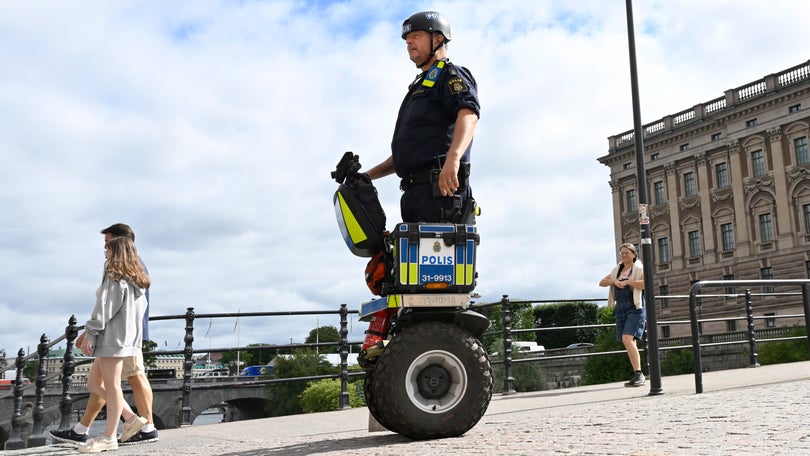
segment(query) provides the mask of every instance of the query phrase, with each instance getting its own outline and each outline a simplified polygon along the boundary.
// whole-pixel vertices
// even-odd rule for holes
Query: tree
[[[249,351],[245,351],[241,350],[239,351],[232,351],[224,352],[220,360],[221,363],[227,366],[231,374],[235,374],[241,371],[242,366],[252,364],[253,354]]]
[[[142,344],[143,360],[145,368],[156,368],[156,363],[157,355],[148,355],[145,353],[154,351],[157,347],[157,343],[153,341],[149,340],[144,340]]]
[[[622,353],[589,357],[585,365],[582,381],[583,385],[608,383],[627,379],[631,370],[628,358],[622,343],[617,341],[615,327],[599,328],[594,347],[594,352],[622,351]],[[615,313],[614,308],[602,307],[598,309],[598,324],[604,324],[615,323]]]
[[[340,342],[340,335],[337,329],[333,326],[320,326],[311,330],[304,343]],[[319,347],[318,352],[323,353],[339,353],[339,346],[333,346]]]
[[[564,303],[554,303],[536,307],[534,315],[539,327],[558,327],[592,325],[597,323],[599,304],[588,302],[566,302]],[[580,329],[572,329],[538,332],[538,340],[546,349],[555,348],[563,348],[573,343],[580,342],[594,343],[598,333],[596,328],[584,328]]]
[[[477,310],[484,315],[490,320],[491,325],[487,332],[500,332],[496,335],[486,336],[481,339],[484,346],[489,348],[490,352],[503,350],[503,338],[502,334],[503,324],[503,309],[501,305],[486,307]],[[510,328],[513,330],[531,329],[535,327],[534,322],[534,317],[531,303],[527,302],[521,302],[519,303],[510,303],[510,309],[511,313],[510,322]],[[511,338],[514,341],[535,341],[535,334],[532,332],[513,334]]]
[[[324,379],[313,382],[310,382],[300,396],[300,402],[304,413],[312,413],[338,410],[340,405],[341,383],[339,379]],[[357,396],[357,388],[350,382],[348,387],[349,401],[349,405],[353,408],[365,405]]]
[[[336,369],[324,357],[314,353],[301,353],[293,355],[277,357],[274,362],[274,373],[276,379],[314,376],[335,373]],[[270,401],[268,402],[267,409],[268,416],[280,416],[300,414],[303,410],[299,397],[307,387],[307,381],[295,381],[268,385]]]
[[[249,351],[252,355],[251,362],[256,365],[266,365],[271,361],[279,354],[279,350],[273,345],[258,343],[260,344],[249,344],[248,347],[263,347]]]
[[[808,359],[807,339],[802,339],[772,342],[757,345],[758,362],[763,365],[801,361]],[[787,332],[786,337],[795,337],[799,336],[804,337],[807,335],[807,328],[799,327],[792,327]]]

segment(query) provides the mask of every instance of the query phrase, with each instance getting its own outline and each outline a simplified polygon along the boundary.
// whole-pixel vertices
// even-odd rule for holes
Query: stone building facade
[[[809,61],[725,92],[722,96],[643,126],[644,158],[646,166],[648,214],[650,218],[657,313],[661,337],[675,337],[689,334],[689,325],[665,323],[689,318],[687,295],[692,284],[700,280],[810,279],[810,151],[807,146],[810,135],[810,65]],[[609,153],[597,160],[610,168],[610,185],[613,197],[615,242],[617,246],[624,242],[639,243],[640,238],[634,131],[609,137]],[[804,318],[782,318],[804,313],[799,288],[760,289],[751,289],[756,328],[804,324]],[[702,324],[704,333],[731,332],[746,329],[744,301],[736,296],[745,290],[712,290],[718,295],[701,299],[700,319],[717,319]]]

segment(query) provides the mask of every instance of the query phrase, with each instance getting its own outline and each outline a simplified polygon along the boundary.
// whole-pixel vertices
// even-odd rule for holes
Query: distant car
[[[0,379],[0,390],[10,390],[14,387],[16,383],[16,379]],[[23,377],[22,382],[23,385],[30,385],[31,381],[27,378]]]
[[[513,341],[511,350],[513,354],[520,353],[527,355],[534,355],[538,356],[543,355],[545,351],[545,347],[534,342],[528,341]],[[500,352],[493,352],[490,356],[498,356]]]
[[[566,348],[583,348],[592,347],[595,345],[591,343],[582,342],[578,342],[580,343],[574,343],[567,346]]]
[[[249,366],[243,369],[241,376],[268,376],[272,374],[273,370],[273,366],[257,365]]]
[[[207,378],[212,377],[227,377],[231,375],[227,369],[216,369],[214,370],[208,371],[201,375],[201,377]]]
[[[535,354],[542,354],[545,350],[544,346],[540,345],[535,342],[525,341],[513,341],[512,344],[512,353]]]

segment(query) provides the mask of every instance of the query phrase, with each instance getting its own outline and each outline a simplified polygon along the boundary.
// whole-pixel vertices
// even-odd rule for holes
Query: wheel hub
[[[438,365],[431,365],[419,372],[417,380],[419,393],[426,399],[440,399],[446,395],[451,385],[451,377],[449,371]]]
[[[468,377],[463,364],[457,356],[445,350],[430,350],[419,355],[410,363],[405,376],[405,386],[408,396],[413,404],[420,409],[429,413],[443,413],[453,408],[464,398],[468,385]]]

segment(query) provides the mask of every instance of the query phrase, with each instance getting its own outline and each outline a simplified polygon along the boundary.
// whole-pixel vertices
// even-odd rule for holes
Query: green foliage
[[[612,308],[605,306],[598,308],[597,315],[597,324],[611,324],[615,323],[615,308]]]
[[[514,330],[531,329],[535,327],[532,306],[530,302],[510,303],[510,328]],[[487,332],[499,332],[495,335],[482,337],[481,340],[485,347],[491,347],[496,340],[502,340],[503,320],[503,310],[501,305],[477,309],[490,320],[492,324]],[[535,341],[535,333],[531,332],[512,334],[512,341]],[[500,349],[495,348],[495,351],[502,351],[502,343]]]
[[[273,345],[258,343],[260,344],[251,344],[247,345],[252,349],[248,352],[252,354],[251,363],[253,365],[266,365],[271,361],[279,354],[279,350]]]
[[[758,362],[763,365],[804,361],[810,359],[808,352],[808,343],[806,338],[796,340],[780,341],[761,343],[757,345]],[[786,337],[807,336],[807,329],[804,327],[793,327],[787,332]]]
[[[534,310],[533,320],[539,323],[538,327],[546,328],[552,327],[580,326],[597,324],[599,306],[595,303],[589,302],[566,302],[537,306]],[[537,332],[538,343],[542,345],[547,349],[558,348],[563,348],[573,343],[580,342],[594,343],[598,333],[598,328],[584,328],[580,329],[570,329],[554,331]]]
[[[302,409],[304,413],[312,413],[338,410],[340,406],[341,385],[341,381],[337,379],[324,379],[309,383],[299,397]],[[350,382],[347,389],[349,396],[349,403],[351,407],[360,407],[366,404],[362,401],[357,399],[357,391]]]
[[[675,375],[690,374],[694,373],[694,358],[692,348],[682,348],[680,349],[670,350],[663,352],[660,365],[662,376]]]
[[[616,340],[615,327],[598,328],[594,349],[594,352],[622,351],[618,354],[589,357],[585,365],[582,380],[582,385],[599,384],[619,381],[628,379],[632,370],[623,345]],[[597,312],[598,324],[608,324],[615,323],[615,313],[614,308],[600,307]]]
[[[149,340],[143,340],[142,345],[143,359],[145,368],[148,369],[152,368],[152,369],[156,368],[156,363],[157,355],[146,355],[147,352],[151,352],[155,350],[158,344],[156,342]]]
[[[333,326],[319,326],[319,327],[312,329],[304,342],[306,343],[340,342],[340,335],[338,330]],[[320,347],[318,352],[325,353],[339,353],[339,346],[335,345],[335,346]]]
[[[278,356],[274,362],[274,374],[277,379],[324,375],[336,372],[336,368],[331,365],[325,358],[315,353],[305,352],[286,357]],[[279,416],[299,414],[303,412],[299,397],[307,387],[307,381],[295,381],[268,385],[270,401],[267,406],[267,412],[269,416]]]
[[[227,366],[231,375],[241,372],[243,366],[247,366],[252,364],[253,354],[249,351],[239,350],[241,351],[232,351],[224,352],[219,362],[222,364]]]
[[[545,389],[545,385],[542,368],[540,362],[521,362],[512,364],[512,378],[514,379],[513,388],[518,392],[539,391]],[[504,389],[505,367],[502,362],[496,362],[492,364],[493,374],[493,392],[498,393],[502,393]],[[492,361],[503,361],[503,339],[499,338],[493,340],[488,348],[488,353],[496,354],[490,357]],[[529,358],[531,356],[524,353],[514,353],[511,357],[513,361],[516,360]]]
[[[523,362],[519,363],[513,363],[511,368],[513,381],[513,387],[516,392],[521,392],[540,391],[546,389],[543,377],[543,371],[539,362]],[[503,393],[505,384],[505,365],[502,363],[492,365],[493,371],[493,393]],[[526,354],[514,354],[512,360],[526,359]]]
[[[38,357],[35,357],[29,360],[23,369],[23,377],[29,378],[32,382],[36,379],[38,372]]]

